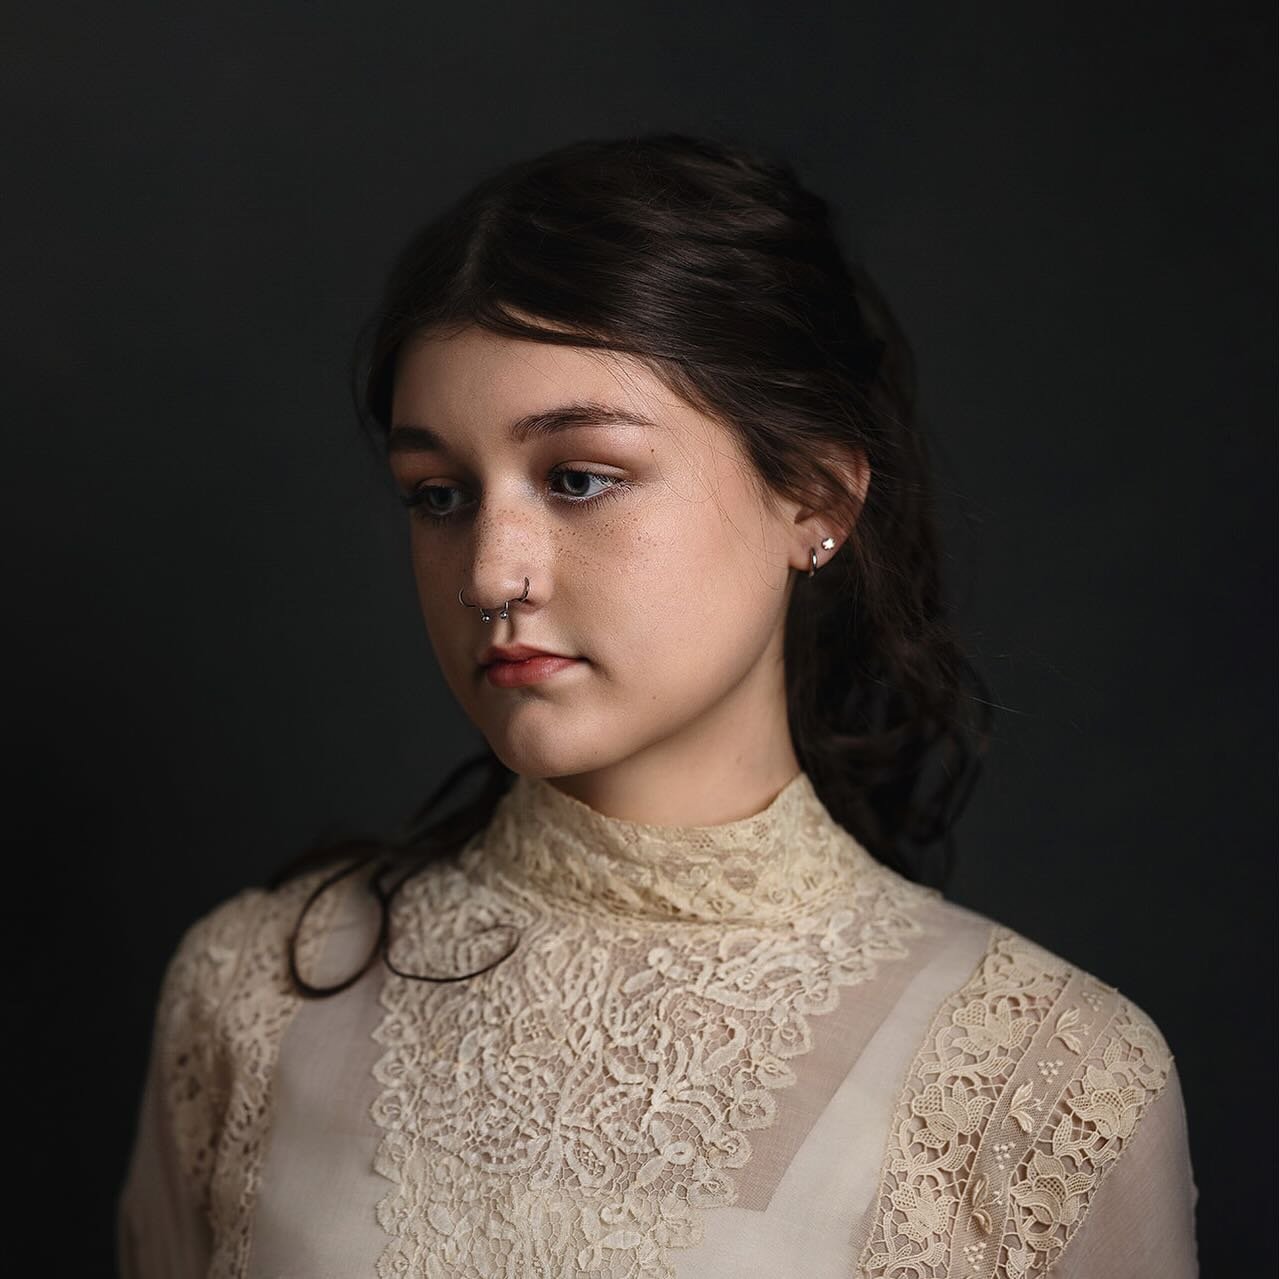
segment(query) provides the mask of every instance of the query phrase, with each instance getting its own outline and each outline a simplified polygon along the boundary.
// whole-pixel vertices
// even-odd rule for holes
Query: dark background
[[[1275,477],[1275,15],[1268,4],[637,4],[589,6],[261,3],[106,5],[75,2],[5,13],[4,331],[9,612],[12,859],[26,874],[7,904],[22,1061],[35,1067],[10,1103],[34,1121],[31,1139],[10,1145],[10,1168],[55,1215],[64,1274],[109,1274],[114,1197],[125,1168],[160,975],[185,926],[313,838],[341,827],[388,826],[423,799],[446,767],[479,743],[438,677],[414,597],[403,518],[382,468],[359,441],[345,381],[349,349],[395,249],[423,219],[494,166],[578,137],[663,128],[720,133],[783,155],[838,208],[847,241],[879,279],[915,345],[948,531],[948,570],[965,635],[1004,712],[985,776],[960,827],[962,865],[949,893],[1115,984],[1156,1019],[1176,1053],[1188,1103],[1204,1275],[1225,1274],[1244,1219],[1269,1220],[1273,1198],[1272,1133],[1256,1131],[1274,1075],[1270,871],[1275,849],[1274,502]]]

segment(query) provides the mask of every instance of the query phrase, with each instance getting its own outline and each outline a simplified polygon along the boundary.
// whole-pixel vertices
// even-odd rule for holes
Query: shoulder
[[[953,1025],[988,1023],[1004,1048],[1026,1051],[1055,1046],[1076,1057],[1116,1036],[1127,1042],[1147,1069],[1165,1075],[1173,1059],[1159,1027],[1134,1000],[1082,967],[999,922],[944,900],[936,905],[945,930],[983,933],[980,958],[955,986],[947,1003]],[[976,1050],[979,1042],[971,1040],[966,1047]],[[1064,1071],[1070,1063],[1055,1063]]]
[[[247,982],[277,979],[287,969],[276,963],[252,963],[253,957],[270,955],[285,959],[287,943],[311,893],[325,881],[325,872],[310,872],[273,889],[255,886],[246,887],[219,902],[185,928],[166,966],[161,993],[161,1012],[174,1011],[173,1004],[184,1003],[209,1013],[217,1011],[236,988]],[[325,922],[322,908],[314,913],[317,926]],[[314,942],[314,929],[308,928],[307,934]]]
[[[213,1172],[219,1162],[224,1130],[253,1132],[253,1124],[243,1117],[229,1116],[234,1103],[251,1115],[262,1113],[279,1038],[300,1001],[292,986],[288,964],[288,943],[304,904],[325,876],[311,872],[274,890],[249,886],[220,902],[185,928],[165,970],[156,1013],[153,1050],[157,1087],[180,1169],[206,1216],[213,1212]],[[317,913],[319,925],[309,943],[313,947],[322,936],[325,908]]]
[[[162,980],[155,1021],[156,1050],[161,1073],[173,1097],[215,1093],[225,1087],[230,1070],[230,1058],[270,1031],[272,1023],[288,1016],[298,999],[291,979],[288,956],[290,939],[312,892],[324,882],[325,874],[314,871],[275,888],[247,887],[216,904],[186,928],[168,962]],[[335,893],[327,893],[308,914],[305,930],[299,936],[300,956],[321,946]],[[193,1086],[192,1071],[203,1076],[200,1087]]]
[[[247,887],[219,902],[185,928],[167,964],[162,982],[157,1016],[160,1033],[175,1033],[181,1025],[204,1024],[215,1015],[242,974],[241,961],[273,912],[271,894],[264,888]]]
[[[1046,1274],[1068,1244],[1100,1188],[1124,1153],[1173,1073],[1173,1056],[1160,1029],[1138,1004],[1101,979],[1007,927],[941,900],[932,909],[930,929],[944,939],[966,937],[969,945],[953,949],[971,962],[946,971],[947,994],[936,1009],[901,1086],[884,1153],[876,1215],[862,1259],[862,1274],[882,1275],[926,1258],[942,1272],[1023,1277]]]
[[[233,980],[236,964],[263,904],[265,889],[246,888],[217,904],[185,928],[166,967],[161,990],[161,1014],[173,1015],[181,1004],[215,1008]]]
[[[1081,966],[998,921],[934,894],[923,900],[919,912],[923,930],[933,941],[927,953],[946,956],[942,985],[948,992],[931,1025],[928,1039],[987,1028],[987,1034],[961,1033],[955,1042],[989,1066],[1013,1067],[1035,1050],[1061,1049],[1071,1055],[1067,1059],[1045,1058],[1045,1064],[1066,1071],[1074,1057],[1089,1065],[1088,1049],[1106,1048],[1114,1037],[1122,1040],[1152,1076],[1166,1076],[1174,1058],[1160,1028],[1136,1001]],[[1002,1050],[993,1056],[977,1051],[983,1046]]]

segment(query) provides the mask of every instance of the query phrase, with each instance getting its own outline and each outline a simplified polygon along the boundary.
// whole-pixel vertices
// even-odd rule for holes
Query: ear
[[[790,564],[806,573],[812,565],[810,550],[815,551],[819,568],[836,555],[851,533],[854,521],[846,509],[805,507],[796,505],[794,509],[794,533]],[[826,464],[840,475],[849,493],[856,497],[859,504],[864,502],[869,487],[872,471],[864,450],[825,458]]]

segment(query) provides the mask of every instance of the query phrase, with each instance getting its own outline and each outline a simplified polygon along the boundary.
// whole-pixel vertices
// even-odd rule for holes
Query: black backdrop
[[[159,977],[183,927],[311,838],[339,827],[393,823],[477,740],[443,689],[415,606],[402,519],[380,466],[359,442],[345,387],[348,350],[393,251],[417,223],[494,165],[578,137],[657,128],[718,132],[785,154],[831,202],[915,341],[947,518],[951,579],[966,634],[1003,710],[995,750],[960,831],[963,862],[950,892],[1117,985],[1158,1020],[1176,1053],[1188,1100],[1205,1275],[1225,1273],[1245,1213],[1270,1214],[1273,1156],[1254,1101],[1274,1079],[1270,870],[1275,841],[1272,514],[1275,473],[1274,13],[1272,4],[624,4],[596,6],[257,3],[106,5],[66,1],[5,16],[4,344],[10,609],[11,859],[25,874],[7,904],[23,1077],[10,1101],[33,1130],[8,1155],[67,1274],[110,1273],[112,1206],[129,1145]]]

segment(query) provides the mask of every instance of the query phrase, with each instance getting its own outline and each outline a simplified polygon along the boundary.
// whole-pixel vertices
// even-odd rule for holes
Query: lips
[[[500,688],[512,688],[541,682],[551,678],[559,673],[582,665],[580,659],[568,658],[536,651],[532,656],[517,660],[496,660],[484,667],[484,674],[490,684]]]
[[[486,667],[498,662],[518,662],[540,657],[561,658],[571,661],[562,655],[530,645],[516,644],[503,646],[492,646],[479,657],[479,665]]]

